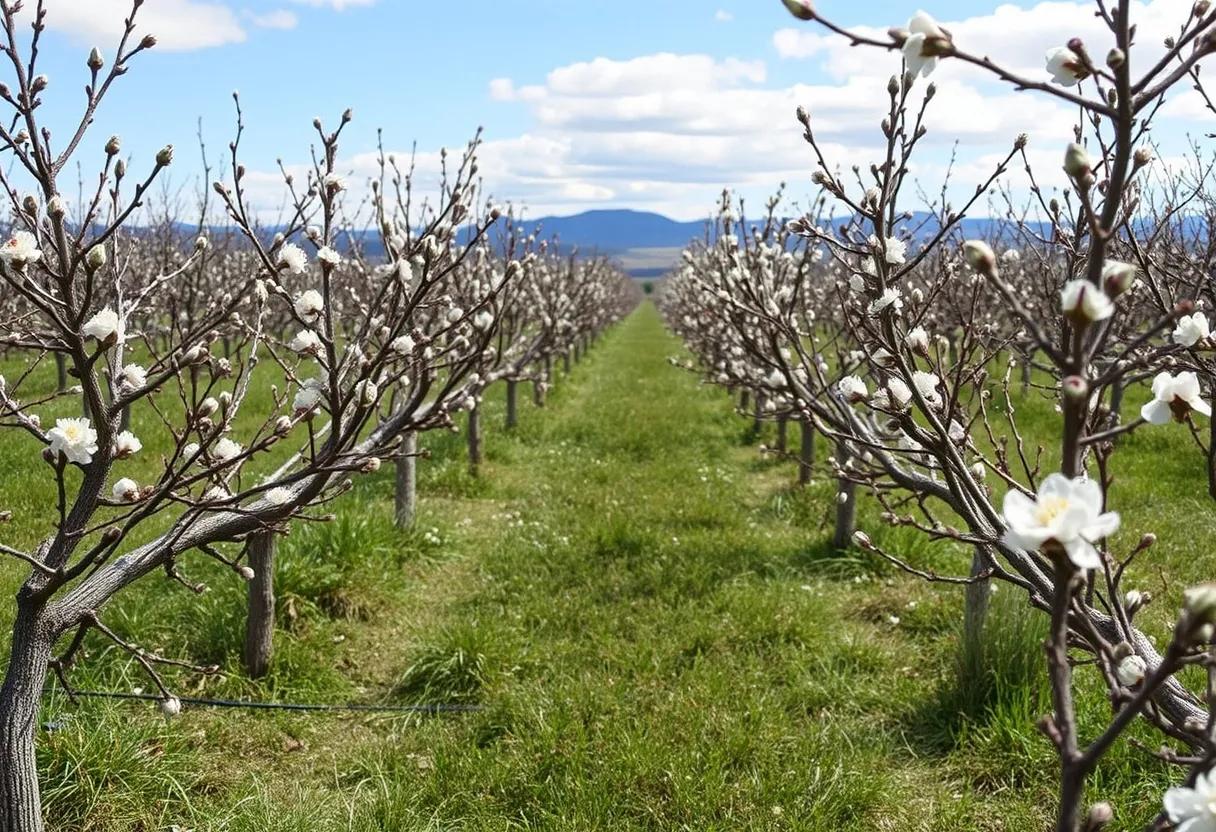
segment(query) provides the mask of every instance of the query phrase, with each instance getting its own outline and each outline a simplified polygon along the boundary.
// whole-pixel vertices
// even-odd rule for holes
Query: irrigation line
[[[440,703],[399,705],[294,703],[268,702],[244,700],[214,699],[182,696],[177,698],[184,704],[222,708],[258,710],[278,710],[302,712],[351,712],[374,713],[468,713],[482,711],[481,705]],[[72,694],[77,697],[123,700],[161,701],[163,697],[155,694],[77,690],[73,690]]]

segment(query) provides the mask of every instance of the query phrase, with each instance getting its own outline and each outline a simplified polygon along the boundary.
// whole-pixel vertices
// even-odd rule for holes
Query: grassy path
[[[545,411],[528,410],[517,436],[502,436],[496,404],[487,404],[488,462],[478,479],[466,474],[457,436],[429,438],[420,529],[403,537],[387,526],[390,475],[361,484],[336,523],[293,542],[279,584],[289,598],[276,675],[262,688],[229,681],[217,692],[292,697],[478,702],[484,710],[463,716],[403,720],[198,713],[166,725],[129,706],[94,706],[44,743],[50,799],[64,829],[154,829],[176,822],[195,830],[629,830],[1018,830],[1043,828],[1052,790],[1052,755],[1030,726],[1043,707],[1040,689],[1014,683],[1019,667],[1005,667],[1007,689],[974,724],[954,717],[957,594],[899,578],[864,560],[828,552],[831,485],[795,491],[791,465],[761,461],[727,399],[666,361],[678,348],[648,304],[606,337],[557,389]],[[239,600],[231,591],[198,610],[195,598],[173,608],[207,631],[177,645],[235,667],[240,616],[216,611]],[[1005,633],[1010,660],[1038,655],[1033,631],[1011,627]],[[149,624],[155,602],[136,599],[124,607],[131,628]],[[89,820],[68,809],[83,794],[97,807]],[[118,682],[104,663],[97,684]],[[1117,770],[1103,787],[1123,788]]]

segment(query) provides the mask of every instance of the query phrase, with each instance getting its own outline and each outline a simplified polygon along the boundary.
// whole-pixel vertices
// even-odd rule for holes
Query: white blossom
[[[924,353],[928,351],[929,345],[929,339],[926,330],[921,326],[917,326],[908,332],[905,338],[905,344],[911,349],[916,352]]]
[[[133,455],[142,449],[142,443],[130,430],[123,430],[117,436],[115,442],[115,455],[119,458],[127,458]]]
[[[324,310],[324,301],[322,295],[316,289],[308,289],[301,293],[294,301],[294,310],[300,318],[308,322],[316,320]]]
[[[1208,320],[1203,312],[1196,312],[1190,315],[1182,316],[1178,321],[1176,327],[1171,336],[1174,343],[1190,348],[1194,346],[1201,341],[1206,341],[1210,335],[1210,329]]]
[[[341,262],[341,257],[336,250],[328,246],[323,246],[318,251],[316,257],[321,262],[333,266],[338,266]]]
[[[1079,278],[1068,281],[1061,291],[1061,303],[1062,311],[1071,318],[1081,323],[1090,323],[1107,319],[1114,313],[1114,304],[1104,291],[1094,285],[1087,280]]]
[[[1047,70],[1052,76],[1052,80],[1057,84],[1063,86],[1074,86],[1090,74],[1073,51],[1066,46],[1049,49],[1045,57]]]
[[[400,355],[409,355],[413,351],[415,344],[413,338],[408,335],[403,335],[394,339],[390,344],[390,350]]]
[[[98,449],[96,431],[91,427],[89,418],[61,418],[56,420],[56,426],[46,433],[51,442],[49,446],[52,453],[66,457],[68,461],[83,465],[88,464]]]
[[[851,403],[854,403],[866,399],[868,395],[868,390],[866,385],[860,377],[856,375],[852,375],[842,378],[838,384],[838,388],[842,396]]]
[[[1071,561],[1079,568],[1092,569],[1101,567],[1101,559],[1093,543],[1116,532],[1121,521],[1117,512],[1102,512],[1103,496],[1098,482],[1085,478],[1070,479],[1062,474],[1054,473],[1043,479],[1034,500],[1015,488],[1010,489],[1004,498],[1003,512],[1008,528],[1003,538],[1006,544],[1033,551],[1050,541],[1063,547]]]
[[[1197,776],[1194,786],[1178,786],[1170,788],[1164,795],[1164,808],[1177,832],[1216,832],[1216,778],[1212,777],[1213,772],[1209,771]]]
[[[890,287],[884,291],[880,297],[872,302],[869,308],[869,314],[872,316],[877,316],[883,312],[889,307],[893,307],[893,310],[897,312],[903,308],[902,294],[898,288]]]
[[[118,315],[112,308],[107,306],[90,318],[82,328],[81,334],[87,338],[93,338],[103,343],[116,343],[124,340],[125,334],[123,322]]]
[[[288,345],[291,350],[297,353],[304,354],[318,354],[321,350],[322,346],[320,338],[317,333],[311,330],[306,329],[298,332],[291,340]]]
[[[1154,379],[1152,386],[1153,399],[1141,408],[1141,417],[1153,425],[1160,425],[1168,423],[1171,417],[1177,421],[1183,421],[1189,412],[1193,410],[1205,416],[1211,416],[1211,409],[1208,403],[1201,398],[1201,391],[1196,373],[1192,371],[1184,371],[1175,376],[1167,371],[1158,374]]]
[[[112,493],[114,499],[121,502],[133,502],[139,497],[139,486],[134,480],[125,477],[119,479],[113,484]]]
[[[940,384],[940,378],[935,374],[919,370],[912,372],[912,382],[928,406],[935,407],[942,405],[942,399],[937,389]]]
[[[872,234],[869,241],[872,249],[876,251],[883,249],[885,262],[890,265],[900,265],[906,263],[906,244],[897,238],[893,237],[887,237],[881,247],[877,237]]]
[[[135,390],[144,387],[147,382],[147,370],[140,365],[132,363],[124,366],[120,372],[118,378],[120,386],[130,390]]]
[[[307,255],[300,247],[292,243],[287,243],[280,248],[276,263],[280,268],[284,268],[292,274],[302,274],[307,267]]]
[[[923,11],[918,11],[909,21],[906,28],[910,32],[903,44],[902,51],[907,67],[907,72],[914,77],[921,75],[927,77],[936,67],[937,59],[936,52],[933,47],[935,41],[949,40],[948,36],[931,16]]]
[[[211,454],[214,459],[218,462],[223,463],[230,461],[240,455],[242,451],[242,447],[238,442],[226,437],[219,440],[212,449]]]
[[[41,259],[42,253],[37,246],[37,239],[27,231],[17,231],[0,249],[0,259],[18,269],[22,268],[27,264],[36,262]]]

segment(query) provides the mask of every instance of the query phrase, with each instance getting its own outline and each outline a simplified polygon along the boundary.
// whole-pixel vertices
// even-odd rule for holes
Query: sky
[[[512,0],[433,3],[413,0],[145,0],[136,31],[156,34],[158,47],[138,57],[110,93],[79,156],[85,172],[95,169],[108,136],[119,134],[133,171],[143,171],[161,145],[176,146],[172,184],[187,194],[198,176],[198,123],[215,162],[223,155],[235,128],[231,92],[240,91],[246,127],[241,154],[255,204],[269,215],[282,199],[276,164],[303,171],[315,139],[314,117],[332,126],[347,106],[355,118],[344,135],[340,161],[354,188],[373,172],[378,128],[388,149],[407,154],[416,142],[422,175],[432,175],[440,147],[460,149],[480,125],[486,131],[480,166],[487,192],[535,217],[601,208],[652,210],[683,220],[707,216],[724,186],[735,188],[756,206],[783,180],[795,199],[808,195],[814,158],[792,114],[799,104],[808,108],[833,166],[868,165],[877,155],[887,79],[900,68],[898,55],[849,48],[841,39],[789,15],[778,0]],[[985,177],[1019,132],[1029,133],[1032,157],[1050,186],[1077,112],[1064,105],[994,83],[968,67],[945,61],[932,77],[939,89],[929,114],[929,134],[913,171],[926,191],[936,193],[956,145],[955,192],[963,194]],[[1093,2],[994,3],[987,0],[923,0],[925,8],[954,33],[955,42],[1044,80],[1043,52],[1075,35],[1084,37],[1093,55],[1104,55],[1110,40],[1092,17]],[[131,0],[46,0],[48,26],[39,61],[50,82],[42,115],[56,136],[66,134],[79,116],[90,46],[111,57]],[[817,10],[837,23],[879,31],[905,23],[917,6],[883,0],[816,0]],[[1189,92],[1168,103],[1155,135],[1166,158],[1183,153],[1188,135],[1211,131],[1215,120]],[[1149,55],[1192,0],[1148,0],[1132,4]]]

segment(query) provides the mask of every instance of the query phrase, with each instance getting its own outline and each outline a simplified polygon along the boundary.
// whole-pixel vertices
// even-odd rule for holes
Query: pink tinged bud
[[[1137,269],[1134,265],[1120,261],[1108,260],[1103,267],[1103,286],[1107,295],[1113,298],[1122,294],[1132,287],[1137,275]]]
[[[1084,400],[1088,395],[1089,391],[1088,382],[1080,376],[1073,375],[1064,378],[1061,383],[1064,397],[1072,401]]]

